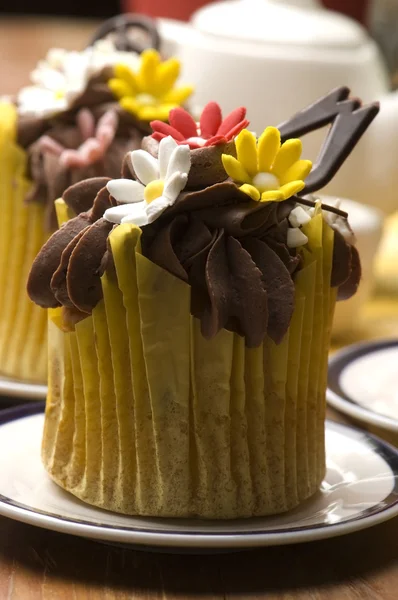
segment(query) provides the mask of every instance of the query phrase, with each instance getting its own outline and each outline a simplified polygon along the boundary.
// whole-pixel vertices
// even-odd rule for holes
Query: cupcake
[[[71,52],[52,48],[31,75],[32,85],[21,90],[14,101],[0,102],[0,160],[1,178],[0,201],[3,215],[0,226],[1,261],[0,270],[0,373],[6,376],[45,383],[47,370],[47,330],[46,315],[27,299],[25,292],[27,277],[33,260],[42,245],[58,225],[53,203],[69,186],[89,178],[96,178],[101,188],[106,182],[103,177],[120,177],[123,159],[127,151],[140,147],[142,138],[150,132],[149,121],[167,119],[169,110],[185,101],[192,89],[175,87],[180,65],[174,58],[163,62],[155,48],[144,49],[148,37],[148,44],[155,45],[160,41],[156,30],[149,20],[136,17],[120,17],[104,24],[92,45],[81,52]],[[67,217],[76,216],[75,207],[71,206]],[[128,35],[131,29],[140,29],[140,35]],[[113,32],[113,39],[96,39]],[[89,204],[82,209],[89,210],[93,198],[85,197]]]
[[[32,301],[49,309],[49,386],[42,451],[44,466],[56,484],[88,503],[120,513],[168,517],[193,517],[225,519],[276,514],[292,509],[317,492],[325,474],[324,420],[328,348],[335,300],[354,294],[360,280],[360,263],[346,214],[309,196],[328,183],[378,111],[376,104],[361,108],[348,98],[349,90],[341,87],[276,128],[268,126],[258,138],[246,128],[244,113],[240,108],[223,120],[218,104],[212,103],[205,108],[198,124],[181,108],[170,114],[170,128],[154,124],[154,134],[143,141],[144,149],[129,152],[124,164],[125,178],[109,181],[99,192],[91,181],[75,184],[58,203],[58,214],[66,214],[65,205],[79,204],[81,197],[92,194],[94,207],[65,222],[43,247],[33,265],[27,286]],[[299,136],[327,124],[331,124],[317,163],[302,159]]]

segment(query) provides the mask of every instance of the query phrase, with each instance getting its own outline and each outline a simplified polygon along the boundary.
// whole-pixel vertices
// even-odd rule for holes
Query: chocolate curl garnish
[[[339,103],[347,100],[351,90],[347,87],[343,86],[333,90],[325,96],[300,111],[278,126],[281,136],[282,142],[290,138],[300,137],[308,133],[316,130],[332,122],[339,112]],[[361,104],[355,100],[356,108]]]
[[[90,47],[97,41],[106,37],[110,34],[115,34],[114,39],[116,48],[120,51],[128,51],[140,53],[149,48],[160,49],[160,36],[156,26],[153,20],[143,15],[133,14],[125,14],[116,16],[104,22],[96,31],[89,44]],[[135,35],[129,34],[129,30],[135,30]]]
[[[331,127],[313,168],[306,180],[306,184],[302,194],[307,194],[320,189],[329,183],[349,155],[379,111],[379,103],[373,103],[362,108],[360,101],[356,99],[348,100],[350,90],[346,86],[334,90],[313,104],[299,112],[289,120],[277,126],[281,133],[282,140],[293,137],[298,137],[332,123]]]
[[[342,210],[337,207],[321,203],[321,209],[335,214],[340,216],[344,218],[348,218],[348,213]],[[298,203],[307,206],[311,207],[315,207],[317,203],[314,201],[309,199],[305,199],[298,196],[294,196],[291,198]]]

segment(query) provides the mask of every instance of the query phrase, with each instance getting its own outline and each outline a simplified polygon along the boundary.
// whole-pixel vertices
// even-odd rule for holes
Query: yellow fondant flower
[[[116,65],[114,69],[115,77],[109,80],[108,84],[113,93],[119,100],[121,106],[127,111],[137,116],[140,120],[147,121],[158,120],[167,121],[171,110],[183,104],[193,91],[193,86],[174,87],[179,74],[181,65],[177,59],[172,58],[162,62],[159,53],[151,48],[141,53],[139,70],[135,71],[124,64]]]
[[[282,201],[301,191],[305,186],[304,180],[312,169],[312,161],[300,159],[302,151],[302,145],[300,139],[289,139],[281,145],[280,132],[276,127],[267,127],[257,141],[254,134],[245,129],[241,131],[235,140],[237,159],[230,155],[222,154],[222,161],[227,174],[234,180],[243,184],[240,189],[254,200],[261,201]]]

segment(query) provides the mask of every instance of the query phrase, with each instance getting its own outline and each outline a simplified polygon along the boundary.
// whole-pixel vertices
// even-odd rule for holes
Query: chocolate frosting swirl
[[[200,320],[203,335],[210,340],[223,328],[244,336],[247,347],[257,347],[267,334],[275,343],[280,343],[287,331],[293,314],[295,298],[294,277],[301,260],[295,251],[286,246],[289,213],[295,205],[295,199],[279,203],[260,203],[253,201],[233,183],[227,180],[204,189],[181,192],[176,202],[159,219],[143,228],[141,240],[142,252],[148,259],[191,286],[191,313]],[[83,212],[60,228],[44,246],[34,262],[28,282],[28,294],[38,304],[45,307],[63,306],[68,310],[76,311],[84,317],[100,300],[102,293],[100,277],[105,267],[113,264],[107,240],[113,225],[102,218],[104,210],[115,203],[105,188],[99,189],[101,177],[75,184],[64,193],[64,200],[77,211],[90,205],[89,197],[95,197],[93,208]],[[333,262],[332,285],[339,287],[339,297],[348,297],[354,293],[359,282],[360,270],[356,249],[336,230]]]

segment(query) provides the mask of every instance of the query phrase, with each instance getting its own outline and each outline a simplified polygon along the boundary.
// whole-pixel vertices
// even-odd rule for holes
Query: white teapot
[[[183,80],[196,85],[194,103],[200,106],[211,100],[217,100],[226,112],[240,105],[246,106],[251,129],[259,134],[268,125],[277,125],[334,88],[344,85],[365,103],[380,100],[381,111],[352,154],[326,189],[328,194],[345,196],[381,208],[386,214],[398,209],[398,92],[390,93],[388,75],[376,45],[361,26],[347,17],[323,8],[317,0],[228,0],[211,4],[195,13],[190,24],[167,20],[160,20],[160,30],[164,43],[164,53],[177,55],[183,64]],[[315,160],[323,137],[318,131],[303,138],[305,157]]]

